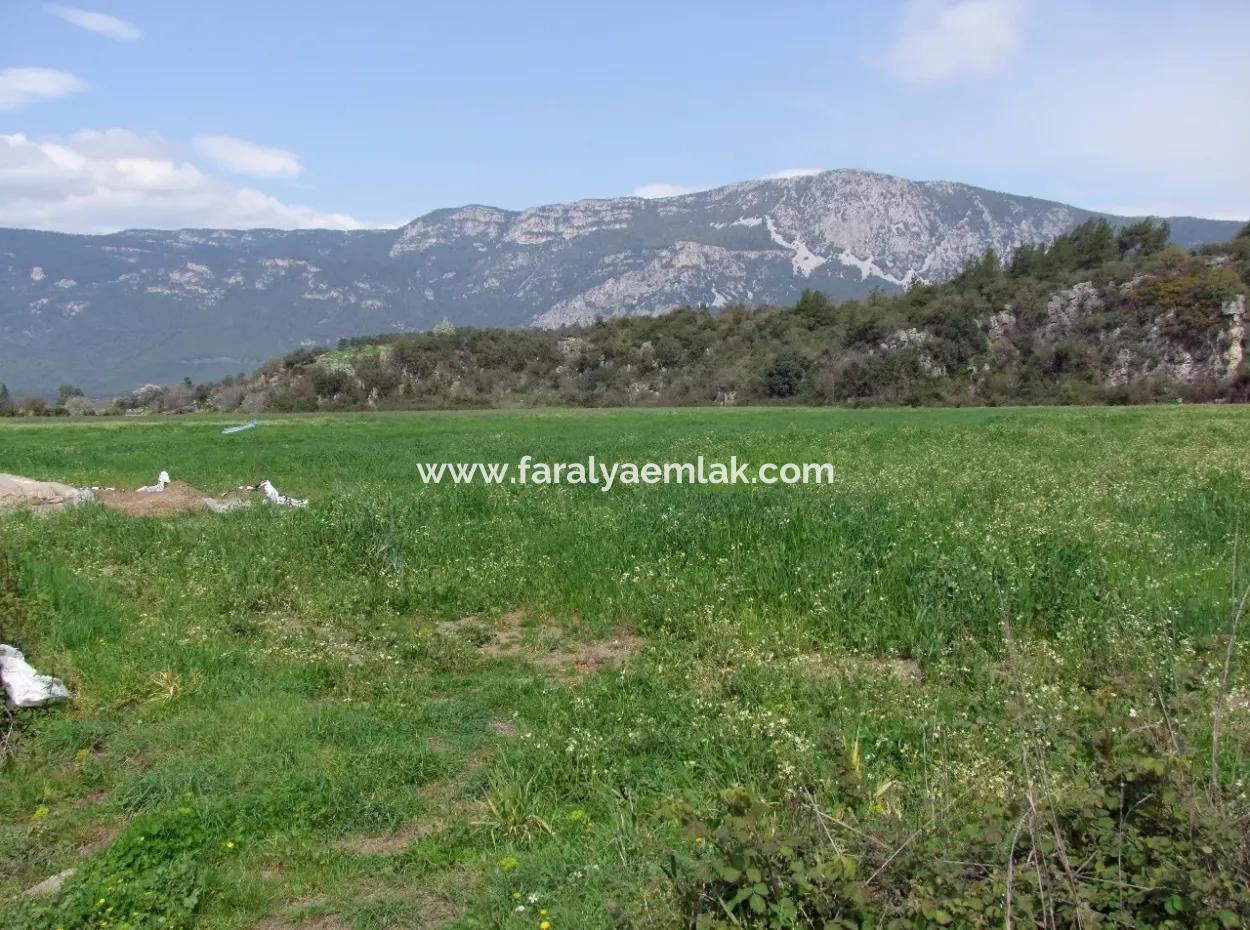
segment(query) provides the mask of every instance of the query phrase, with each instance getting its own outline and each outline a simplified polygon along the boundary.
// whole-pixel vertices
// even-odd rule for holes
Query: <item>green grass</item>
[[[878,411],[776,410],[497,413],[273,417],[251,432],[221,437],[222,419],[0,423],[0,470],[78,484],[140,486],[164,469],[212,494],[265,478],[313,506],[141,520],[90,506],[45,517],[0,516],[0,542],[17,594],[0,598],[0,640],[18,640],[40,669],[65,678],[75,701],[59,709],[18,715],[0,785],[0,901],[64,867],[79,866],[82,900],[121,896],[110,927],[163,906],[205,928],[296,927],[303,916],[329,927],[536,927],[543,906],[556,928],[677,926],[663,864],[684,841],[670,807],[712,810],[720,790],[738,784],[775,803],[808,789],[831,811],[843,804],[835,776],[855,750],[867,785],[894,783],[873,815],[911,829],[930,819],[938,793],[966,812],[1017,790],[1022,702],[1057,742],[1089,693],[1193,695],[1175,725],[1201,765],[1229,608],[1235,538],[1250,528],[1249,409],[1192,408]],[[414,461],[516,461],[525,453],[546,461],[683,461],[706,458],[835,463],[838,481],[830,487],[420,487]],[[545,645],[593,643],[628,630],[645,642],[623,669],[595,668],[581,678],[530,660]],[[1218,765],[1232,791],[1249,766],[1247,713],[1229,711]],[[524,614],[523,653],[491,655],[477,648],[503,616]],[[481,618],[477,640],[436,625],[470,616]],[[360,842],[407,829],[409,845]],[[1237,659],[1233,683],[1246,682],[1247,662]],[[1077,777],[1079,760],[1055,776]]]

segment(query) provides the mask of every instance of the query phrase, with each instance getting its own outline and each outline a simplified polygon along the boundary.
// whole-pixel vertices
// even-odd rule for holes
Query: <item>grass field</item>
[[[357,415],[272,418],[250,432],[222,437],[220,419],[0,422],[0,471],[85,485],[140,486],[164,469],[210,493],[266,479],[312,505],[143,520],[90,505],[44,517],[0,516],[0,640],[19,643],[39,669],[65,678],[75,698],[62,708],[17,714],[0,778],[0,916],[0,927],[388,928],[682,927],[693,917],[696,862],[711,842],[686,827],[718,816],[735,786],[767,805],[768,828],[815,831],[828,851],[863,859],[860,877],[922,925],[976,925],[974,906],[911,904],[917,869],[918,839],[954,833],[999,806],[1027,837],[1039,770],[1053,792],[1085,785],[1107,764],[1156,755],[1243,832],[1250,758],[1250,663],[1228,644],[1250,519],[1250,409],[1183,408],[887,411],[770,410]],[[831,487],[421,487],[414,461],[582,461],[590,453],[605,461],[831,461],[838,479]],[[2,902],[68,866],[81,870],[54,904]],[[1229,887],[1245,881],[1227,848],[1195,854]],[[1175,926],[1204,926],[1174,879],[1157,879],[1161,895],[1181,898]],[[1241,926],[1235,902],[1208,906],[1220,926]],[[1049,892],[1056,901],[1083,865],[1075,862]]]

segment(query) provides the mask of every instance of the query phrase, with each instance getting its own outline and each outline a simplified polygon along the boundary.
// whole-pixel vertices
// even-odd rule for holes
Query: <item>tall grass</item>
[[[765,798],[828,786],[852,747],[873,784],[892,782],[890,816],[921,818],[937,783],[974,785],[973,798],[1007,791],[1017,765],[1002,622],[1011,617],[1035,717],[1061,721],[1089,690],[1137,680],[1170,692],[1194,687],[1193,721],[1200,719],[1219,687],[1206,657],[1226,624],[1232,533],[1250,524],[1250,466],[1243,441],[1250,414],[1230,408],[1144,410],[583,412],[317,416],[267,419],[258,430],[222,437],[218,419],[0,425],[0,470],[81,484],[139,486],[163,469],[212,493],[269,478],[286,493],[313,498],[308,510],[254,509],[144,521],[90,506],[45,517],[0,517],[0,529],[27,615],[20,643],[40,666],[69,680],[76,699],[67,708],[21,717],[0,797],[0,895],[95,855],[92,838],[192,804],[198,819],[192,853],[205,892],[194,919],[206,927],[245,927],[265,914],[303,913],[317,884],[319,906],[363,927],[439,912],[465,926],[527,926],[536,909],[512,896],[538,894],[566,927],[609,927],[610,904],[667,927],[659,867],[674,830],[662,812],[676,797],[707,807],[722,787],[743,783]],[[525,453],[546,461],[686,461],[694,458],[834,462],[838,478],[832,487],[420,487],[414,461],[516,461]],[[485,623],[514,610],[578,643],[630,629],[648,644],[625,668],[572,679],[517,657],[482,655],[471,641],[437,632],[437,623],[477,614]],[[386,832],[423,817],[429,825],[402,855],[372,856],[333,845],[341,837]],[[1231,782],[1245,764],[1248,721],[1229,710],[1217,765]],[[1245,657],[1233,658],[1231,691],[1245,678]],[[918,678],[896,675],[902,660],[915,660]]]

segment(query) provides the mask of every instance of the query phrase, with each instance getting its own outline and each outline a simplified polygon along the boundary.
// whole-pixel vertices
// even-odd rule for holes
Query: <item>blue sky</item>
[[[95,2],[55,4],[8,0],[0,8],[0,224],[92,232],[135,226],[353,226],[398,224],[433,208],[476,202],[514,208],[587,197],[678,192],[795,170],[859,167],[916,178],[956,180],[1118,212],[1250,217],[1250,5],[1241,0],[1196,0],[1186,3],[1061,0],[925,0],[825,2],[468,0],[440,2]]]

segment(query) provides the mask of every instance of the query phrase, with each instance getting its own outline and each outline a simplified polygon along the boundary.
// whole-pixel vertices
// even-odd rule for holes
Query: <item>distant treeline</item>
[[[243,412],[466,407],[798,404],[901,405],[1145,403],[1168,400],[1247,400],[1250,382],[1243,359],[1245,299],[1250,283],[1250,224],[1231,242],[1190,252],[1167,245],[1168,227],[1145,220],[1117,231],[1104,220],[1092,220],[1047,245],[1023,246],[1004,259],[992,250],[968,262],[960,274],[945,283],[915,285],[902,294],[833,303],[821,291],[805,291],[794,307],[681,308],[657,317],[618,317],[564,330],[457,328],[446,321],[430,331],[342,339],[336,348],[300,348],[256,371],[212,383],[151,387],[113,402],[106,411],[218,409]],[[0,392],[0,409],[84,413],[91,406],[69,385],[57,404],[18,404]]]

